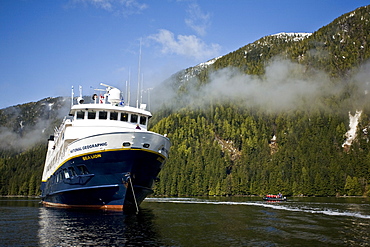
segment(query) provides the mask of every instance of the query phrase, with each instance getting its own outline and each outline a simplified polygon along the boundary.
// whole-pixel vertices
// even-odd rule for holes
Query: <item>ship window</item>
[[[140,124],[142,125],[146,125],[146,120],[148,119],[144,116],[140,116]]]
[[[134,114],[131,114],[131,120],[129,120],[133,123],[137,123],[138,119],[138,115]]]
[[[118,113],[116,112],[110,112],[110,120],[117,120],[118,118]]]
[[[88,119],[95,119],[96,117],[96,112],[94,111],[89,111],[88,114]]]
[[[85,115],[84,111],[78,111],[76,114],[76,119],[84,119],[84,115]]]
[[[77,176],[77,174],[74,168],[72,167],[68,167],[69,175],[70,173],[71,177],[73,177]]]
[[[66,179],[70,178],[70,174],[68,173],[67,169],[63,169],[64,174],[65,178],[68,178]]]
[[[107,119],[107,112],[106,111],[103,111],[99,112],[99,119]]]
[[[56,179],[57,183],[60,182],[64,179],[64,173],[62,172],[58,172]]]
[[[78,167],[81,173],[81,175],[85,175],[90,173],[89,172],[86,167],[85,165],[82,165],[78,166]]]
[[[126,113],[121,113],[121,121],[123,121],[127,122],[128,120],[128,114]]]

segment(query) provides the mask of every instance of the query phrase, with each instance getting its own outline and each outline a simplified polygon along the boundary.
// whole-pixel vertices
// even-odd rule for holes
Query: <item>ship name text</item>
[[[90,155],[82,157],[82,158],[84,161],[92,159],[100,158],[103,156],[100,154],[93,154],[95,155]]]
[[[81,147],[73,148],[71,151],[70,149],[70,153],[72,153],[85,150],[93,148],[108,146],[108,143],[106,142],[101,142],[103,143],[98,143],[86,145]]]

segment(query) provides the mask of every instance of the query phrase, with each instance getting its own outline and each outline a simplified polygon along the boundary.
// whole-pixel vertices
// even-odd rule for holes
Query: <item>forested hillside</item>
[[[160,174],[160,180],[155,193],[163,195],[256,195],[281,192],[288,195],[307,195],[324,196],[347,195],[369,195],[370,167],[369,138],[369,98],[368,94],[369,78],[370,11],[368,7],[363,7],[342,16],[312,34],[281,34],[264,37],[229,54],[213,60],[208,63],[181,71],[166,82],[175,92],[175,101],[168,104],[162,114],[157,114],[155,119],[163,119],[153,128],[157,131],[168,134],[173,143],[171,158]],[[357,111],[361,111],[355,130],[356,136],[347,133],[350,129],[350,119]],[[179,105],[186,106],[179,111]]]
[[[10,107],[0,110],[0,195],[39,195],[39,190],[42,172],[45,159],[47,145],[46,140],[52,134],[55,127],[59,125],[64,115],[68,114],[67,106],[69,105],[70,101],[60,97],[58,98],[48,98],[35,102]]]
[[[350,195],[370,195],[370,146],[368,133],[370,129],[370,104],[368,92],[370,88],[370,48],[370,7],[363,7],[342,16],[312,34],[282,34],[266,36],[231,53],[175,74],[153,93],[159,95],[162,101],[153,99],[157,107],[151,120],[151,130],[161,133],[167,133],[172,143],[169,159],[160,174],[160,181],[156,184],[155,193],[159,195],[182,196],[213,195],[258,195],[281,192],[288,195],[323,196]],[[14,149],[19,141],[35,135],[46,138],[60,119],[59,110],[63,109],[63,99],[50,99],[0,110],[0,133],[3,143],[0,160],[0,195],[30,195],[37,194],[47,144],[37,139],[37,146],[21,145],[22,149]]]
[[[357,139],[348,150],[343,148],[344,138],[348,123],[348,116],[327,114],[319,111],[313,112],[296,111],[283,114],[268,114],[240,108],[236,104],[195,111],[186,110],[169,116],[158,123],[154,129],[168,133],[172,141],[171,158],[160,174],[161,179],[156,191],[157,194],[180,196],[189,195],[257,195],[281,192],[288,195],[314,195],[318,196],[339,195],[364,195],[368,190],[367,184],[369,178],[370,166],[368,136],[363,132],[359,131]],[[367,129],[369,121],[368,116],[362,115],[360,129]]]

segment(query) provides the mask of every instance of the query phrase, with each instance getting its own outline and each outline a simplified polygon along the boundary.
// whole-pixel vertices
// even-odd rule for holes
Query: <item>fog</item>
[[[161,92],[157,89],[156,95],[152,96],[153,100],[157,105],[161,105],[166,102],[168,107],[175,107],[176,109],[187,106],[198,106],[207,105],[212,102],[226,102],[235,101],[242,107],[259,107],[260,110],[268,112],[284,112],[294,110],[302,110],[315,109],[330,110],[330,106],[323,103],[323,99],[330,99],[334,101],[350,88],[351,92],[347,99],[342,99],[341,103],[344,111],[352,110],[355,111],[360,108],[369,103],[369,96],[367,95],[370,89],[370,63],[366,63],[357,70],[348,73],[353,75],[347,78],[331,79],[328,74],[319,70],[309,70],[304,66],[284,59],[274,58],[265,68],[265,74],[262,76],[248,75],[240,71],[236,68],[226,68],[213,72],[209,76],[209,82],[200,88],[196,86],[197,82],[193,79],[189,79],[175,87],[165,86],[160,88]],[[179,91],[185,91],[179,95]]]
[[[7,150],[12,150],[18,152],[23,151],[38,143],[44,143],[46,146],[47,138],[54,133],[53,132],[54,127],[59,127],[53,125],[53,121],[55,118],[62,119],[69,111],[70,101],[66,98],[59,98],[62,99],[56,102],[59,104],[48,102],[48,99],[41,103],[40,110],[32,114],[38,114],[38,116],[28,116],[32,113],[26,110],[22,112],[19,106],[14,106],[3,109],[4,115],[8,117],[8,123],[0,127],[0,149]]]

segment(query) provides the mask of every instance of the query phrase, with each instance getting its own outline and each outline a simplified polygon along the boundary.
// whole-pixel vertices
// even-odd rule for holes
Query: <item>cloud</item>
[[[323,73],[318,72],[308,78],[305,74],[305,67],[287,60],[273,60],[266,68],[264,77],[249,75],[239,72],[237,69],[227,68],[212,73],[210,77],[211,82],[204,87],[202,91],[209,98],[213,98],[226,101],[235,100],[242,102],[248,107],[258,106],[268,111],[283,111],[302,108],[309,108],[313,102],[317,103],[318,97],[331,93],[326,91],[321,87],[329,82],[329,77]]]
[[[335,79],[330,77],[326,72],[318,70],[308,70],[306,66],[281,58],[274,58],[265,66],[265,74],[261,76],[251,75],[246,74],[238,69],[230,67],[214,71],[209,71],[208,78],[208,82],[199,88],[199,82],[192,72],[197,70],[188,69],[185,75],[180,77],[176,76],[168,81],[169,84],[161,88],[161,99],[151,98],[158,106],[170,102],[167,106],[178,108],[189,106],[200,107],[215,103],[234,102],[241,107],[253,108],[256,107],[262,111],[270,113],[287,112],[297,110],[309,110],[340,111],[347,114],[349,110],[356,110],[361,109],[370,104],[370,98],[368,93],[370,90],[370,61],[363,65],[348,78],[341,78]],[[181,78],[180,82],[177,78]]]
[[[70,108],[70,97],[67,98],[48,98],[42,102],[32,103],[25,107],[32,105],[33,110],[29,111],[26,107],[22,110],[20,106],[14,106],[6,108],[2,110],[4,115],[8,116],[9,121],[11,124],[0,126],[0,150],[13,150],[18,152],[26,150],[36,144],[46,144],[46,138],[53,133],[54,124],[59,124],[59,121],[63,119],[68,113]],[[58,118],[58,122],[53,122]]]
[[[203,36],[206,34],[206,30],[210,24],[210,14],[208,13],[203,13],[201,9],[198,4],[192,3],[194,4],[190,4],[188,9],[187,12],[189,14],[189,18],[186,18],[185,21],[186,25],[188,26],[195,31],[198,35]]]
[[[164,54],[175,54],[197,59],[208,59],[218,55],[220,48],[219,44],[214,44],[208,45],[194,35],[179,35],[175,38],[175,34],[165,29],[161,29],[157,34],[152,35],[147,38],[150,40],[152,40],[158,43],[162,46],[161,52]]]
[[[40,118],[34,126],[29,127],[27,131],[19,133],[15,132],[9,128],[1,126],[0,129],[0,139],[3,140],[0,145],[0,149],[6,150],[13,149],[18,151],[22,151],[27,149],[38,143],[45,143],[46,137],[44,132],[51,124],[51,120],[41,120]],[[20,129],[23,130],[23,124],[22,120],[19,124]]]
[[[143,3],[142,2],[141,4],[139,0],[72,0],[73,5],[74,4],[78,4],[91,5],[99,9],[103,9],[103,10],[120,14],[128,15],[131,14],[139,13],[143,10],[149,7],[147,5]]]

